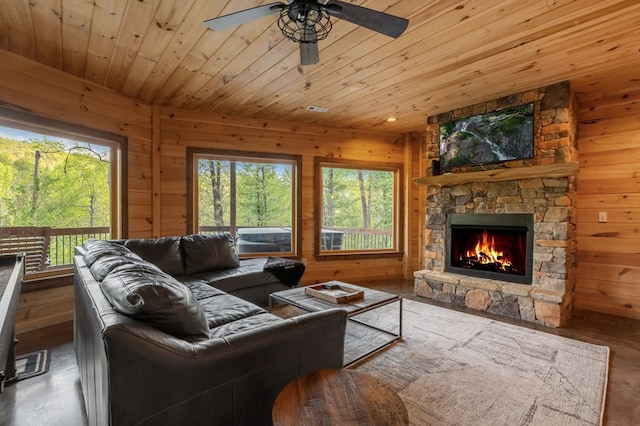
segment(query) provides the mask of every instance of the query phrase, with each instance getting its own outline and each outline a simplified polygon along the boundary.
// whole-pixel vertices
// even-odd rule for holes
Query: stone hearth
[[[528,178],[476,182],[471,178],[467,182],[448,185],[441,182],[428,186],[427,193],[424,270],[414,272],[416,295],[509,317],[556,327],[563,325],[570,315],[575,284],[574,268],[576,247],[575,234],[575,177],[526,176]],[[453,213],[477,214],[506,213],[528,213],[534,216],[533,276],[531,285],[514,283],[445,272],[446,215]],[[429,118],[425,150],[428,160],[437,159],[438,122],[535,101],[535,158],[488,166],[484,169],[530,167],[575,161],[577,157],[575,146],[575,105],[567,83],[562,83]],[[476,166],[454,170],[454,174],[478,171]]]

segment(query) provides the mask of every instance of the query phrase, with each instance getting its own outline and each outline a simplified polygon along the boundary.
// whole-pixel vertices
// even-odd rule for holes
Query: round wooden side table
[[[273,406],[272,417],[275,426],[324,425],[408,425],[408,415],[405,405],[395,391],[378,379],[366,373],[344,369],[327,369],[301,376],[287,385],[278,396]]]

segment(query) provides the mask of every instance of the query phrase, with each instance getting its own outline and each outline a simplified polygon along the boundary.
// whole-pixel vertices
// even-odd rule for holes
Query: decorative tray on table
[[[339,281],[332,281],[324,283],[318,284],[305,287],[305,294],[318,298],[334,303],[345,303],[349,301],[361,298],[364,296],[364,291],[356,289],[346,284]]]

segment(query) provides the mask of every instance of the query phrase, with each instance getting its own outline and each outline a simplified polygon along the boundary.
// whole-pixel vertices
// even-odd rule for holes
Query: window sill
[[[253,259],[273,257],[289,259],[294,260],[301,260],[302,256],[289,253],[267,252],[263,253],[247,253],[238,255],[239,260],[248,260]]]
[[[50,274],[34,274],[34,276],[26,275],[23,282],[21,293],[25,293],[42,290],[49,289],[71,285],[73,284],[73,269],[64,269],[57,271],[56,275]]]
[[[402,258],[404,254],[401,252],[378,252],[368,253],[360,252],[358,253],[347,253],[315,254],[313,258],[317,261],[340,260],[372,259],[389,258]]]

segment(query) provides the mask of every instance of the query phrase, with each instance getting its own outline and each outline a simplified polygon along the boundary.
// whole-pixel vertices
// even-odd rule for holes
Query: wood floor
[[[413,280],[395,280],[382,282],[367,283],[367,286],[397,294],[409,299],[440,305],[477,315],[488,317],[591,343],[609,346],[611,350],[610,368],[604,424],[608,426],[631,426],[640,425],[640,340],[640,321],[631,319],[585,311],[577,311],[566,328],[555,329],[480,313],[474,310],[439,304],[413,295]],[[8,385],[0,396],[0,426],[20,425],[29,426],[45,425],[50,426],[81,426],[86,424],[78,374],[72,347],[72,323],[66,323],[19,336],[18,353],[25,353],[44,348],[52,348],[52,360],[49,372],[43,375]]]

